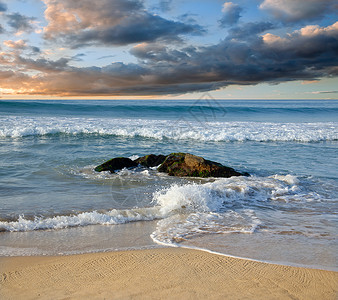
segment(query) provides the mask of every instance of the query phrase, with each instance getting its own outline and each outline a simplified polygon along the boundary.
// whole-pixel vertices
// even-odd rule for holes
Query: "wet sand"
[[[0,299],[141,299],[337,299],[338,293],[338,272],[270,264],[208,253],[202,251],[179,248],[161,248],[157,249],[107,252],[66,256],[30,257],[0,257]]]

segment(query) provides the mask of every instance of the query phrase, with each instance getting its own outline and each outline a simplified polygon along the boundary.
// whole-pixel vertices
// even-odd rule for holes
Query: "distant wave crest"
[[[8,116],[0,118],[0,138],[18,138],[28,136],[51,135],[59,134],[76,135],[86,134],[97,135],[108,135],[126,137],[132,138],[137,137],[157,139],[190,140],[223,142],[242,141],[260,141],[264,142],[275,141],[292,141],[307,142],[334,141],[338,140],[338,122],[298,123],[244,122],[206,122],[188,121],[180,120],[175,122],[171,120],[118,119],[50,117],[36,117]]]

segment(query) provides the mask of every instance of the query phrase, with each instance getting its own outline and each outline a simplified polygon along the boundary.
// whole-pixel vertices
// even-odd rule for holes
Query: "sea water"
[[[0,256],[29,255],[48,255],[172,246],[192,247],[230,255],[272,262],[338,270],[337,264],[338,138],[338,101],[264,100],[216,100],[208,94],[198,100],[110,100],[4,100],[0,101]],[[117,156],[135,158],[149,154],[168,154],[172,152],[188,152],[232,167],[239,171],[251,173],[249,177],[215,178],[176,178],[157,172],[156,168],[147,169],[141,167],[131,170],[124,169],[113,174],[106,172],[96,173],[94,167]]]

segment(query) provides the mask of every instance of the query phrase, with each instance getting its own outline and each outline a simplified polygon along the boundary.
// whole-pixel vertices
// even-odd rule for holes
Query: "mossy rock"
[[[162,164],[158,167],[158,171],[161,172],[170,173],[172,169],[176,168],[181,164],[184,162],[185,157],[185,153],[172,153],[168,155]]]
[[[171,176],[188,177],[200,177],[204,178],[211,177],[223,177],[240,176],[245,175],[236,171],[232,168],[226,167],[219,163],[204,159],[204,158],[187,153],[170,153],[166,158],[164,162],[159,166],[158,171],[160,172],[164,172]]]

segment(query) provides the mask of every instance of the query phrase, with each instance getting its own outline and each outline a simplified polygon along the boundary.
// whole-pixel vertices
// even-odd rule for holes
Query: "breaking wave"
[[[291,141],[305,142],[338,141],[338,122],[296,123],[247,122],[210,122],[161,120],[89,118],[47,117],[7,116],[5,117],[0,117],[0,138],[19,138],[29,136],[55,135],[59,134],[74,135],[86,135],[119,136],[129,138],[141,137],[161,140],[165,139],[178,140],[190,140],[224,142],[230,142],[257,141],[261,142],[278,141],[286,142]]]
[[[107,212],[97,212],[97,211],[78,213],[80,214],[56,216],[47,218],[41,217],[35,217],[33,220],[27,219],[23,216],[20,216],[17,221],[4,222],[0,222],[0,231],[8,231],[12,232],[40,230],[57,229],[80,226],[97,225],[113,225],[122,224],[135,221],[152,220],[161,217],[157,208],[139,208],[141,209],[119,210],[114,209]]]
[[[285,203],[321,201],[321,196],[306,189],[296,177],[291,175],[276,175],[267,177],[241,177],[223,178],[202,184],[190,183],[178,185],[174,184],[153,193],[152,206],[148,207],[119,210],[82,212],[76,214],[47,217],[37,216],[31,219],[21,216],[15,221],[0,221],[0,231],[7,231],[12,232],[57,229],[72,227],[94,225],[111,225],[122,224],[130,222],[158,220],[156,229],[151,236],[154,241],[160,244],[174,245],[179,242],[204,234],[245,233],[254,233],[263,223],[256,214],[256,208],[266,205]]]

